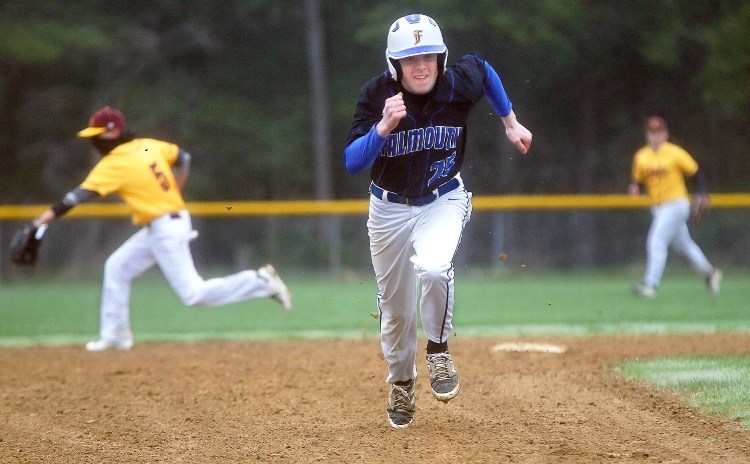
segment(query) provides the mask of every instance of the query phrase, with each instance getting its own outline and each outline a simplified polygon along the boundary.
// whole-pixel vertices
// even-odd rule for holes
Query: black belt
[[[155,220],[163,216],[168,214],[171,219],[181,219],[181,217],[180,212],[171,212],[169,213],[165,213],[165,214],[154,219]],[[147,223],[146,226],[150,228],[152,220],[151,222]]]
[[[371,182],[370,191],[372,195],[380,199],[393,203],[397,203],[412,206],[424,206],[433,202],[441,196],[456,189],[461,185],[459,180],[455,178],[442,185],[430,194],[421,197],[411,198],[407,197],[391,192],[384,190]]]

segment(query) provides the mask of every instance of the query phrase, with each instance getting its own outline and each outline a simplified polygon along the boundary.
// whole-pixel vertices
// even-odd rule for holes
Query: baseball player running
[[[632,291],[637,295],[648,298],[655,297],[664,271],[670,246],[686,257],[694,270],[704,277],[709,291],[714,295],[719,295],[722,276],[721,270],[713,267],[697,244],[691,238],[687,223],[690,213],[690,203],[684,177],[695,177],[697,186],[697,202],[708,203],[703,176],[696,161],[681,147],[668,141],[669,135],[666,121],[659,116],[652,116],[647,119],[645,126],[645,136],[647,144],[636,152],[633,159],[631,176],[632,180],[627,191],[632,195],[640,195],[640,184],[644,184],[647,188],[651,203],[652,221],[647,239],[647,265],[642,283],[635,286]]]
[[[486,95],[500,116],[508,138],[524,155],[529,149],[533,136],[516,118],[499,76],[488,62],[473,53],[447,68],[447,50],[438,23],[424,14],[412,14],[398,19],[389,28],[386,53],[387,71],[373,78],[362,87],[344,154],[346,169],[353,174],[370,167],[370,198],[368,226],[372,262],[378,287],[377,301],[380,317],[381,346],[388,369],[387,382],[391,385],[387,409],[389,424],[396,428],[406,428],[412,423],[415,412],[415,396],[417,335],[417,301],[427,342],[426,357],[432,391],[437,400],[447,402],[459,393],[459,378],[448,345],[452,324],[454,301],[454,270],[452,261],[472,210],[471,195],[465,188],[460,175],[465,150],[467,117],[472,107]]]
[[[195,269],[189,245],[195,234],[192,228],[190,215],[185,206],[181,191],[190,169],[190,155],[175,144],[148,138],[139,138],[126,129],[126,119],[118,109],[104,107],[91,116],[89,126],[78,133],[78,137],[89,138],[102,157],[83,182],[33,221],[37,227],[62,216],[78,204],[114,193],[118,194],[131,209],[133,223],[142,227],[107,259],[104,271],[103,291],[100,310],[100,338],[85,344],[88,351],[129,350],[133,345],[129,314],[129,303],[132,281],[154,265],[158,265],[171,287],[183,303],[191,307],[222,305],[257,298],[273,298],[289,311],[292,307],[290,292],[271,265],[265,265],[257,270],[247,270],[226,277],[203,280]]]

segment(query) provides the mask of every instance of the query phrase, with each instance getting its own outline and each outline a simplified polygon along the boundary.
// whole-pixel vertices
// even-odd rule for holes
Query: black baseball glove
[[[47,226],[36,227],[33,223],[27,223],[17,230],[12,239],[10,245],[10,258],[13,264],[24,266],[32,266],[36,264],[40,244]]]

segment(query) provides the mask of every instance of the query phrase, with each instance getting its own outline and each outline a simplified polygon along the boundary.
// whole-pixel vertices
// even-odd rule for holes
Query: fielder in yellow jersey
[[[711,265],[702,251],[690,236],[687,221],[690,215],[690,202],[685,181],[685,177],[693,177],[697,180],[698,196],[704,197],[700,201],[707,201],[705,186],[698,164],[686,150],[668,141],[669,134],[666,121],[657,115],[647,119],[645,129],[646,145],[635,153],[632,166],[631,181],[628,190],[631,195],[640,195],[639,183],[645,185],[651,202],[652,221],[647,240],[647,265],[643,282],[632,289],[637,295],[650,298],[656,296],[667,260],[669,246],[686,257],[695,271],[705,278],[707,286],[713,295],[719,295],[722,272]]]
[[[684,177],[693,177],[698,172],[698,164],[684,149],[666,140],[654,150],[651,146],[645,146],[635,153],[633,164],[633,181],[645,185],[652,204],[657,205],[681,198],[689,198]]]
[[[185,209],[185,205],[173,172],[172,167],[178,159],[180,151],[177,145],[153,139],[137,138],[119,145],[100,160],[80,186],[83,189],[95,192],[102,197],[116,192],[131,209],[134,224],[146,224],[164,214]]]
[[[291,294],[273,267],[268,264],[256,270],[247,270],[226,277],[204,280],[196,271],[190,250],[190,241],[196,236],[181,193],[182,187],[189,173],[191,155],[174,144],[149,138],[138,138],[126,129],[126,121],[121,112],[113,108],[105,107],[93,114],[87,127],[78,133],[79,137],[89,138],[102,157],[83,182],[33,221],[37,228],[63,215],[78,204],[114,193],[120,196],[131,210],[133,223],[144,226],[115,251],[106,261],[100,313],[100,331],[99,338],[85,344],[88,351],[127,350],[133,346],[133,338],[130,326],[130,294],[132,281],[154,265],[158,265],[170,285],[182,302],[189,306],[217,306],[257,298],[271,298],[277,301],[287,310],[292,309]]]

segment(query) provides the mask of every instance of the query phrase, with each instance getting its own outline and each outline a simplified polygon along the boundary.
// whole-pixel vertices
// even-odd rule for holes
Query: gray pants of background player
[[[464,227],[469,222],[471,211],[471,194],[461,186],[427,205],[419,207],[387,202],[371,196],[367,226],[370,238],[371,257],[378,287],[378,304],[380,315],[381,346],[388,369],[387,383],[392,383],[416,378],[417,326],[417,300],[421,289],[420,312],[425,337],[436,342],[445,342],[452,331],[454,296],[454,274],[452,261],[459,244]]]
[[[651,207],[652,221],[647,240],[647,265],[643,284],[658,288],[667,262],[668,250],[670,246],[677,252],[685,256],[693,269],[704,277],[708,277],[712,273],[713,268],[698,245],[694,242],[690,235],[687,223],[690,212],[689,200],[684,198]]]
[[[157,218],[137,232],[118,248],[107,260],[105,265],[101,311],[100,337],[106,340],[119,341],[132,338],[130,326],[130,310],[129,305],[132,281],[156,264],[180,300],[187,306],[218,306],[255,298],[265,298],[271,296],[272,290],[264,279],[260,278],[254,270],[243,271],[230,276],[205,280],[196,271],[190,249],[190,242],[194,236],[190,214],[186,211],[181,211],[176,219],[167,214]]]

